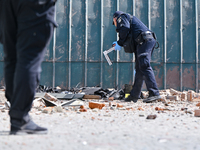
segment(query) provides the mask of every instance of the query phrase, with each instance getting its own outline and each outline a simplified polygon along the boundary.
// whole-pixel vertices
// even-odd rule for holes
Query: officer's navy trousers
[[[158,90],[156,82],[154,73],[150,64],[151,58],[156,41],[153,39],[149,39],[141,45],[137,45],[137,48],[135,54],[135,71],[136,69],[135,79],[131,93],[130,93],[132,97],[136,98],[140,98],[140,97],[144,80],[146,85],[148,92],[149,90],[149,96],[158,96],[159,94],[159,90]]]

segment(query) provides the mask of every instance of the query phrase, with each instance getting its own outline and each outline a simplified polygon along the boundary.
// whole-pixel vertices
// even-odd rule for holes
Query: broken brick
[[[138,111],[139,110],[145,111],[144,110],[142,107],[138,107]]]
[[[188,101],[192,101],[194,97],[195,92],[191,90],[189,90],[187,94],[187,99]]]
[[[57,100],[57,98],[47,93],[45,93],[44,97],[48,100],[56,102]]]
[[[83,109],[84,109],[84,105],[81,105],[80,108]]]
[[[118,108],[122,108],[124,106],[120,104],[117,104],[117,105]]]
[[[89,102],[89,108],[93,109],[96,108],[101,109],[106,105],[102,103]]]
[[[116,105],[117,107],[117,103],[115,102],[109,102],[109,106],[115,107]]]
[[[170,89],[170,93],[173,95],[179,95],[180,92],[175,90],[171,88]]]
[[[195,110],[194,113],[195,118],[196,117],[200,117],[200,108],[199,110]]]
[[[78,111],[82,112],[87,112],[87,109],[83,108]]]
[[[155,107],[155,110],[159,111],[163,111],[164,109],[163,108]]]
[[[113,101],[114,99],[114,97],[109,97],[109,100]]]
[[[196,106],[200,106],[200,103],[197,103]]]

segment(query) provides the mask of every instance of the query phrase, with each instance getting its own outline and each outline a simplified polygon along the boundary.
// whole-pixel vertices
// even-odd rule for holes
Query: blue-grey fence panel
[[[71,12],[71,32],[71,61],[75,61],[73,62],[80,61],[84,61],[85,57],[85,20],[86,22],[85,15],[85,7],[86,3],[85,0],[70,0],[69,6],[70,4],[72,8]]]
[[[3,46],[4,45],[0,44],[0,61],[3,61],[4,59]]]
[[[164,1],[158,0],[151,0],[149,5],[150,5],[150,22],[151,24],[149,26],[152,31],[156,33],[159,44],[159,48],[155,50],[154,51],[152,58],[152,61],[155,62],[163,62],[164,43],[164,24],[163,26],[164,20],[164,12],[163,14],[164,6]]]
[[[78,85],[82,87],[86,85],[84,85],[85,76],[85,72],[84,74],[85,69],[84,67],[84,63],[80,62],[75,62],[71,63],[71,76],[72,74],[71,79],[71,87],[76,87]]]
[[[86,51],[87,56],[86,56],[88,60],[86,61],[99,62],[101,61],[101,26],[101,1],[99,0],[93,0],[93,3],[89,2],[87,6],[88,11],[87,12],[88,22],[86,26],[87,26],[87,31],[85,31],[87,34],[87,39],[85,39],[87,44],[85,49],[88,51]]]
[[[147,27],[149,26],[148,15],[149,11],[148,13],[148,0],[140,1],[142,0],[135,0],[135,6],[134,10],[135,16],[139,18]]]
[[[41,85],[52,86],[53,84],[53,79],[52,81],[53,77],[53,71],[52,62],[43,62],[42,65],[42,71],[40,77],[40,83]]]
[[[117,67],[117,64],[115,63],[114,62],[112,66],[110,66],[106,63],[103,63],[103,80],[102,87],[104,87],[113,88],[117,86],[116,77],[117,79],[117,73],[116,75],[117,69],[116,71]]]
[[[56,15],[56,19],[57,23],[59,26],[57,27],[55,33],[56,31],[55,41],[56,39],[55,48],[55,61],[59,62],[63,62],[64,63],[69,60],[69,44],[68,46],[69,38],[69,4],[67,0],[59,0],[58,2],[57,0]]]
[[[117,40],[117,38],[115,29],[116,28],[112,25],[113,21],[112,17],[113,13],[117,10],[116,6],[117,8],[117,1],[109,0],[102,0],[103,2],[103,8],[101,8],[103,12],[103,16],[100,17],[103,17],[103,51],[108,49],[111,48],[113,42]],[[117,59],[116,60],[117,53],[112,53],[114,54],[110,54],[110,56],[111,60],[116,61]],[[105,58],[103,58],[104,62],[107,62]]]
[[[69,77],[69,66],[68,64],[70,63],[66,62],[56,62],[55,65],[55,86],[58,86],[58,84],[61,88],[66,89],[67,86],[68,88],[69,82],[68,84],[69,79],[68,81]]]
[[[88,72],[87,79],[87,86],[91,87],[96,86],[100,86],[100,81],[101,83],[100,79],[101,73],[100,69],[101,71],[101,63],[95,63],[97,62],[92,63],[94,62],[89,62],[87,65],[87,74]]]
[[[197,38],[196,42],[197,42],[198,53],[196,54],[198,54],[198,58],[197,63],[199,63],[200,57],[200,8],[199,10],[200,6],[200,1],[198,0],[196,0],[196,10],[197,14],[196,12],[197,17],[196,15],[197,22],[196,20],[197,24],[197,28],[196,26],[197,30]],[[198,79],[200,79],[199,77]]]
[[[5,85],[4,82],[4,71],[3,70],[4,66],[4,62],[0,61],[0,69],[1,67],[0,72],[0,83],[1,87],[3,85]]]
[[[182,18],[183,22],[182,26],[183,38],[183,63],[195,63],[196,59],[196,31],[195,14],[195,0],[182,0]]]
[[[118,86],[119,89],[123,87],[124,84],[132,84],[134,82],[133,79],[134,73],[133,75],[134,71],[133,69],[135,66],[135,64],[131,63],[119,63],[119,80],[118,85],[115,86]]]
[[[63,88],[71,88],[77,86],[95,86],[99,85],[104,88],[111,87],[116,87],[120,88],[125,84],[132,84],[134,81],[134,69],[135,65],[134,58],[134,54],[126,54],[122,49],[120,52],[116,51],[111,52],[109,56],[114,65],[109,66],[102,52],[108,49],[112,46],[112,42],[117,40],[116,27],[112,25],[112,15],[117,9],[134,15],[143,21],[150,29],[156,33],[161,48],[155,49],[152,58],[152,65],[158,85],[159,89],[172,88],[179,90],[185,90],[190,89],[198,91],[200,86],[199,60],[200,54],[200,0],[110,0],[59,0],[56,4],[56,14],[55,18],[59,26],[55,31],[54,35],[47,50],[42,67],[41,80],[40,84],[54,87],[59,86]],[[0,70],[0,83],[3,84],[3,48],[0,44]]]
[[[176,0],[166,0],[166,21],[165,19],[166,23],[166,46],[167,50],[166,55],[166,62],[171,63],[179,63],[180,61],[180,2]]]

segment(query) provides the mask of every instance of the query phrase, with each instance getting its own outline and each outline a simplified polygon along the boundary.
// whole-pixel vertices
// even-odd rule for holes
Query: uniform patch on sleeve
[[[118,24],[119,23],[121,22],[121,18],[120,16],[117,20]]]

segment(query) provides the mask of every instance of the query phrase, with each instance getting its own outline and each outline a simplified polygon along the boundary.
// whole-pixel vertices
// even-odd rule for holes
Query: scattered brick
[[[144,111],[145,110],[141,107],[138,107],[138,110]]]
[[[200,108],[199,110],[195,110],[194,113],[195,118],[196,117],[200,117]]]
[[[102,103],[89,102],[89,108],[93,109],[96,108],[101,109],[106,105]]]
[[[80,108],[83,109],[84,109],[84,105],[81,105]]]
[[[117,108],[120,108],[125,107],[123,105],[119,104],[117,104]]]
[[[200,103],[197,103],[196,106],[200,106]]]
[[[113,101],[114,99],[114,97],[109,97],[109,100]]]
[[[47,93],[45,93],[44,97],[49,100],[52,101],[56,102],[57,100],[57,98]]]
[[[163,111],[164,109],[159,107],[155,107],[155,110],[159,111]]]
[[[87,109],[85,108],[83,108],[78,111],[82,112],[87,112]]]

